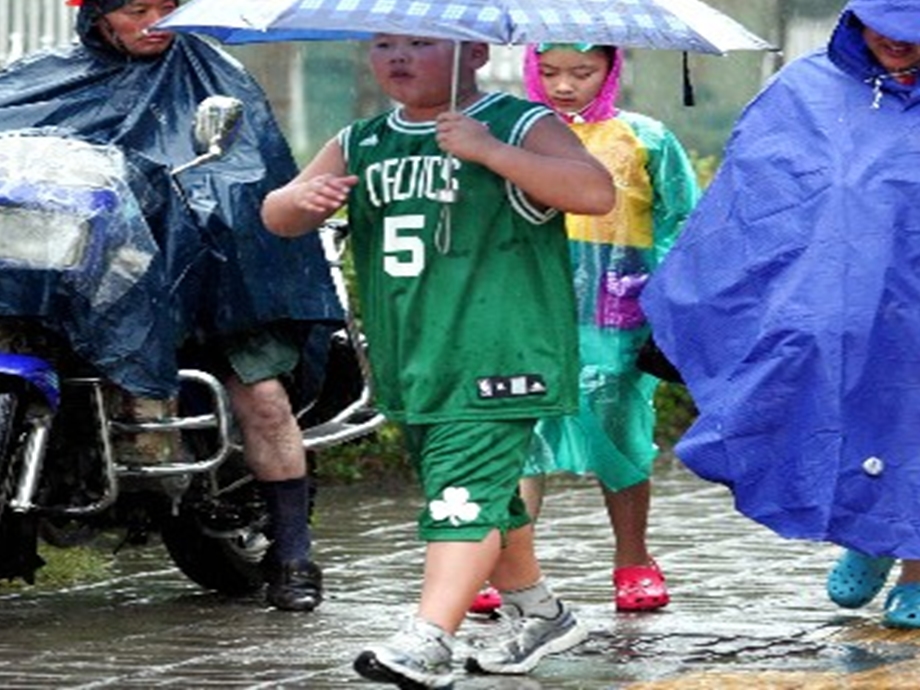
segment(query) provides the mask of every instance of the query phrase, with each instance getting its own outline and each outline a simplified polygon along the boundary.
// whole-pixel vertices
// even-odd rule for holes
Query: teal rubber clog
[[[828,575],[827,584],[827,592],[830,599],[841,607],[850,608],[860,608],[873,600],[885,585],[895,559],[886,557],[873,557],[848,549],[839,559]]]
[[[915,629],[920,629],[920,583],[915,582],[896,585],[891,590],[886,599],[883,623],[886,627]]]

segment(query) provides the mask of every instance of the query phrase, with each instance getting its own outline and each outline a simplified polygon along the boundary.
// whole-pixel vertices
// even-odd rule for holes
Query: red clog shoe
[[[468,610],[469,613],[480,615],[492,615],[501,607],[502,601],[500,593],[494,587],[486,587],[478,593]]]
[[[669,603],[670,598],[663,575],[655,562],[651,561],[648,566],[629,566],[615,569],[613,573],[613,581],[615,592],[615,603],[617,611],[650,611],[664,607]]]

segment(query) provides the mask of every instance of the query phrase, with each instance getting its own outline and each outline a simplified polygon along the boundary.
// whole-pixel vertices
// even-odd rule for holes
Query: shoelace
[[[435,643],[439,645],[449,652],[453,652],[450,640],[431,634],[422,630],[416,624],[400,630],[390,638],[389,644],[399,649],[413,650],[424,647],[431,643]]]
[[[504,642],[510,639],[515,639],[523,628],[525,619],[518,613],[513,613],[511,607],[503,606],[496,610],[496,616],[487,633],[481,636],[477,635],[468,639],[468,643],[474,648],[481,649],[493,646],[498,642]]]

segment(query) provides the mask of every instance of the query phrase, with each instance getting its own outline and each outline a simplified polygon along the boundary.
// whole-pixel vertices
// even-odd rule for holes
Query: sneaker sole
[[[296,612],[313,612],[320,604],[323,600],[320,598],[314,600],[286,601],[278,598],[266,597],[266,602],[272,607],[281,611]]]
[[[429,690],[433,688],[440,690],[451,690],[453,686],[453,680],[441,685],[428,685],[409,678],[380,663],[375,654],[370,651],[364,651],[356,658],[353,664],[354,670],[364,678],[377,682],[395,684],[401,690]]]
[[[540,661],[547,655],[565,652],[584,642],[588,637],[588,632],[579,622],[563,635],[552,640],[518,663],[499,666],[482,665],[476,658],[470,656],[465,663],[465,668],[468,673],[503,675],[520,675],[528,673],[535,668]]]

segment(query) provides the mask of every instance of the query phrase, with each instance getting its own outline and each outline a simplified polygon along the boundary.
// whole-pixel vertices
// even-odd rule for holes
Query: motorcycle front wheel
[[[268,522],[267,509],[241,455],[234,454],[221,465],[214,477],[199,475],[183,498],[177,515],[167,517],[161,527],[162,540],[174,562],[187,577],[201,586],[231,596],[247,595],[259,590],[263,584],[261,563],[271,543],[265,533]]]
[[[260,563],[271,543],[258,527],[244,527],[228,533],[217,533],[202,523],[195,514],[180,511],[179,515],[167,520],[161,530],[162,540],[174,562],[184,575],[202,587],[232,596],[243,596],[257,591],[264,585]]]

